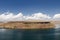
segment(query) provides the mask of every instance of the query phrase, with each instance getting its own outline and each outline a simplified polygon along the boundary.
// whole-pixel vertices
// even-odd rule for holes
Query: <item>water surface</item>
[[[60,40],[60,29],[35,29],[29,30],[31,29],[27,30],[17,29],[0,29],[0,40]]]

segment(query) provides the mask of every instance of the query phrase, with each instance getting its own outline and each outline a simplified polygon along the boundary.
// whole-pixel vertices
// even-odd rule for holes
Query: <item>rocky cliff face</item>
[[[55,27],[53,23],[51,22],[43,22],[37,21],[39,22],[35,21],[36,22],[30,21],[16,21],[12,22],[2,23],[0,23],[0,28],[6,28],[19,29],[34,29],[47,28],[54,28]]]

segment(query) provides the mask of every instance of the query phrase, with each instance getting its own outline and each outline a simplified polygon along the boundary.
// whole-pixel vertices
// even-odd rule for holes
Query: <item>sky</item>
[[[45,19],[49,19],[50,20],[50,19],[59,19],[60,20],[60,0],[0,0],[0,19],[2,21],[2,20],[5,20],[6,21],[8,19],[10,20],[10,18],[13,20],[13,19],[15,20],[18,19],[18,20],[22,20],[23,19],[23,20],[27,20],[28,19],[30,20],[30,19],[44,19],[45,20]],[[12,18],[13,16],[14,18]],[[20,18],[22,18],[20,19]],[[17,16],[17,17],[16,16]],[[4,17],[5,17],[5,18]],[[16,17],[16,18],[15,17]]]

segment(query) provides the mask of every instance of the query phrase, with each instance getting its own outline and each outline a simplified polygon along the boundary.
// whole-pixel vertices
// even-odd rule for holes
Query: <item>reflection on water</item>
[[[8,30],[5,29],[0,29],[0,32],[4,32]]]
[[[37,29],[27,30],[15,29],[0,29],[0,40],[60,40],[60,30],[58,29],[47,29],[41,30],[43,29]]]

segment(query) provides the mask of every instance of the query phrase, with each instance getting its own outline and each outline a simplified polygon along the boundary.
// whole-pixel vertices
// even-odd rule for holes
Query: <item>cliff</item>
[[[10,22],[4,23],[0,23],[0,28],[5,28],[18,29],[36,29],[49,28],[54,28],[55,26],[53,25],[55,24],[50,21],[12,21]]]

